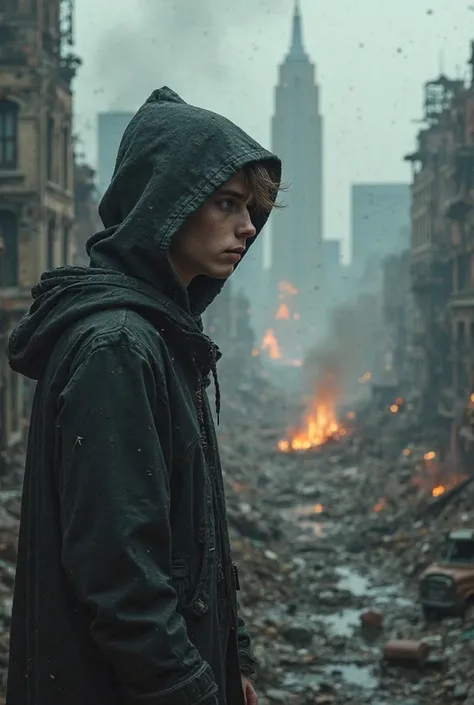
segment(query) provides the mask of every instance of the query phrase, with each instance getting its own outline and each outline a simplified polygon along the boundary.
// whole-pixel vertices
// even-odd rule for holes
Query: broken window
[[[447,553],[448,557],[448,562],[455,562],[470,563],[474,562],[474,541],[470,540],[462,540],[460,541],[456,541],[450,542]]]
[[[13,287],[18,285],[18,245],[17,218],[14,212],[8,211],[0,211],[0,287]]]
[[[14,169],[17,167],[18,137],[18,105],[12,101],[6,100],[0,100],[0,168],[7,169]]]

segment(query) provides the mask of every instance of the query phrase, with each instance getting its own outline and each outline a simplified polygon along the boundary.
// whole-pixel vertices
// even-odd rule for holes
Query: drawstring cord
[[[207,447],[208,443],[208,438],[205,425],[204,416],[203,397],[206,380],[203,377],[202,372],[195,358],[194,361],[197,371],[196,406],[201,440],[203,447]],[[212,358],[210,364],[210,370],[214,382],[215,392],[215,403],[217,426],[220,422],[221,400],[220,384],[219,383],[216,364],[217,362],[217,356],[215,347],[213,345],[212,352]]]
[[[211,371],[214,383],[215,391],[215,402],[216,414],[217,426],[220,422],[221,400],[221,395],[219,382],[217,372],[216,362],[214,358],[211,364]]]

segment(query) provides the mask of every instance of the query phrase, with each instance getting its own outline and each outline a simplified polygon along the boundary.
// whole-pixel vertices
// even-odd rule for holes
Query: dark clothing
[[[219,356],[216,346],[203,334],[200,316],[224,283],[201,276],[185,291],[174,275],[166,255],[174,232],[213,192],[248,162],[265,159],[278,181],[281,164],[226,119],[186,104],[169,89],[156,90],[132,121],[123,138],[112,183],[99,208],[106,229],[89,240],[90,268],[61,268],[45,274],[33,292],[32,308],[10,339],[11,368],[38,381],[33,405],[26,463],[12,623],[7,705],[243,705],[240,672],[252,674],[255,664],[245,626],[237,615],[237,575],[231,560],[222,477],[216,438],[205,388]],[[256,213],[251,215],[258,232],[263,227],[266,216]]]

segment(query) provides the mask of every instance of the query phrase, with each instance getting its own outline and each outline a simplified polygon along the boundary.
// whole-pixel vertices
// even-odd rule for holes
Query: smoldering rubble
[[[436,450],[423,438],[412,439],[410,410],[401,398],[386,406],[369,401],[358,410],[346,409],[336,417],[325,413],[315,442],[303,442],[319,419],[303,414],[290,430],[287,415],[299,411],[260,374],[248,377],[227,375],[223,384],[223,404],[219,438],[225,476],[229,521],[234,554],[241,576],[240,605],[251,632],[260,667],[257,685],[261,704],[380,705],[387,703],[403,705],[462,702],[474,705],[474,691],[469,674],[474,644],[474,619],[468,608],[462,616],[440,616],[427,620],[419,602],[420,575],[441,556],[447,531],[474,528],[474,488],[467,479],[447,471]],[[4,693],[7,666],[8,636],[19,515],[22,456],[18,456],[4,479],[0,494],[0,655],[1,685]],[[326,385],[324,403],[328,412],[329,391]]]

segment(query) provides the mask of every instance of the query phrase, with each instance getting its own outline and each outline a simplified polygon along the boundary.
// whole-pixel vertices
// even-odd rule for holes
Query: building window
[[[63,185],[66,190],[69,189],[69,171],[70,161],[69,157],[70,153],[70,132],[69,127],[65,126],[62,131],[62,145],[63,167]]]
[[[63,265],[67,265],[69,263],[70,251],[70,236],[71,230],[69,225],[65,225],[63,230],[62,253],[62,261]]]
[[[16,215],[9,211],[0,211],[0,287],[15,287],[18,283],[18,227]]]
[[[470,262],[466,254],[462,254],[457,257],[457,292],[463,292],[467,291],[470,287]]]
[[[466,342],[466,330],[464,321],[457,321],[456,341],[459,348],[463,348],[465,346]]]
[[[50,116],[47,121],[46,149],[47,150],[46,159],[46,166],[47,178],[50,182],[54,181],[54,164],[55,160],[54,139],[55,126],[54,125],[54,118]]]
[[[14,169],[17,167],[18,137],[18,105],[8,100],[0,100],[0,168],[7,169]]]
[[[53,268],[55,264],[55,222],[53,218],[50,218],[48,223],[47,240],[47,245],[46,260],[47,258],[46,268],[49,269]]]

